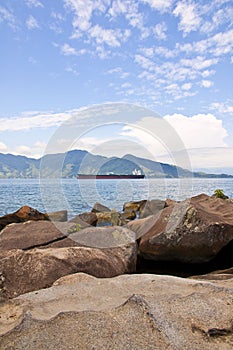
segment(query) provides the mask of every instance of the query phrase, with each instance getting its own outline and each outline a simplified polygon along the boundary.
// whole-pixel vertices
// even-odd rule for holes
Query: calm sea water
[[[41,211],[54,211],[66,209],[70,217],[91,209],[95,202],[97,201],[113,209],[122,210],[124,202],[145,199],[162,199],[171,198],[177,200],[181,200],[197,194],[204,193],[212,195],[215,189],[219,188],[223,190],[226,195],[233,198],[233,179],[153,179],[149,180],[145,179],[141,180],[97,180],[57,179],[48,179],[41,181],[37,179],[0,179],[0,216],[17,210],[24,205],[28,205]]]

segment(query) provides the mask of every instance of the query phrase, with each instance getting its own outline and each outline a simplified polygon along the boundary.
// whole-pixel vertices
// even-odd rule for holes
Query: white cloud
[[[36,143],[31,146],[23,145],[16,146],[12,151],[11,153],[15,155],[23,155],[29,157],[35,158],[37,159],[43,156],[45,148],[46,148],[46,143],[39,141],[36,142]]]
[[[66,55],[64,56],[76,55],[78,54],[76,49],[70,46],[70,45],[66,43],[61,46],[61,50],[62,54]]]
[[[186,83],[184,84],[180,87],[184,90],[190,90],[192,88],[192,84],[190,83]]]
[[[217,119],[213,114],[198,114],[191,117],[186,116],[181,114],[165,115],[164,118],[176,131],[179,135],[185,145],[186,149],[194,148],[213,147],[225,147],[226,145],[224,139],[228,136],[227,132],[223,126],[222,121]]]
[[[9,10],[2,6],[0,6],[0,23],[4,21],[6,21],[9,26],[10,27],[15,30],[16,28],[17,30],[17,22],[16,18],[13,13],[9,11]]]
[[[191,164],[192,170],[203,168],[209,173],[224,173],[223,168],[231,168],[231,174],[232,171],[233,148],[227,147],[214,147],[212,148],[206,148],[188,149],[187,151]],[[159,161],[163,162],[168,163],[170,159],[167,155],[162,155],[158,157]],[[183,152],[178,152],[174,155],[178,162],[182,161],[183,156]]]
[[[160,22],[162,23],[159,23],[154,27],[153,31],[156,37],[161,40],[165,40],[167,37],[166,33],[167,29],[167,26],[165,22]]]
[[[31,15],[30,15],[27,20],[26,23],[27,28],[31,30],[32,29],[38,29],[39,27],[39,25],[36,19]]]
[[[105,29],[98,25],[96,25],[91,28],[90,27],[89,33],[90,37],[94,38],[97,44],[105,44],[112,47],[120,47],[121,45],[121,41],[123,42],[127,41],[130,35],[130,30],[120,31],[122,30],[116,29],[115,30],[109,29]]]
[[[213,82],[209,80],[202,80],[201,83],[202,87],[207,88],[211,88],[209,87],[213,86]]]
[[[91,27],[92,25],[91,20],[94,12],[97,11],[102,13],[106,11],[111,1],[109,0],[64,0],[65,8],[74,12],[74,18],[72,23],[74,31],[73,36],[73,38],[78,37],[84,32],[88,31]]]
[[[179,30],[184,32],[185,35],[191,32],[191,31],[195,31],[198,29],[201,22],[201,18],[199,16],[196,3],[189,1],[179,1],[176,6],[176,7],[173,12],[173,13],[176,17],[180,17],[180,21],[178,27]]]
[[[25,1],[27,6],[30,7],[44,7],[44,5],[38,0],[27,0]]]
[[[2,153],[6,153],[8,150],[8,148],[5,143],[1,142],[0,143],[0,152]]]
[[[190,59],[183,59],[181,60],[181,64],[185,66],[195,68],[193,69],[200,70],[205,69],[213,65],[215,65],[218,63],[218,59],[217,58],[207,59],[206,58],[201,56],[197,56],[197,57]]]
[[[130,74],[131,73],[125,72],[121,67],[117,67],[112,69],[111,69],[106,72],[106,73],[111,74],[118,74],[121,79],[123,79],[127,78]]]
[[[230,102],[215,102],[211,103],[210,108],[212,110],[214,110],[222,114],[222,113],[226,114],[225,113],[233,115],[233,102],[231,101],[232,102],[228,101]]]
[[[139,0],[147,4],[153,9],[163,12],[166,11],[171,8],[172,4],[173,4],[173,0]]]
[[[29,130],[35,128],[46,128],[54,126],[57,126],[71,117],[71,114],[67,113],[53,113],[55,114],[49,113],[30,113],[30,112],[18,117],[10,118],[1,118],[0,121],[0,132],[9,131],[16,131]]]
[[[66,70],[68,72],[74,74],[77,78],[80,74],[75,68],[71,67],[66,67],[65,71]]]

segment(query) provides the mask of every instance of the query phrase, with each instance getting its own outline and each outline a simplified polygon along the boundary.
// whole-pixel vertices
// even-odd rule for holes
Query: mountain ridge
[[[212,174],[201,172],[193,172],[189,170],[169,164],[154,161],[149,159],[137,157],[131,154],[127,154],[120,158],[118,157],[108,157],[92,154],[84,150],[71,150],[66,153],[48,154],[39,159],[31,158],[22,155],[4,154],[0,153],[0,178],[28,178],[49,177],[76,178],[78,173],[89,174],[106,174],[110,172],[117,174],[123,174],[127,175],[132,173],[135,168],[139,170],[149,178],[177,178],[181,177],[216,178],[233,178],[233,175],[225,174]]]

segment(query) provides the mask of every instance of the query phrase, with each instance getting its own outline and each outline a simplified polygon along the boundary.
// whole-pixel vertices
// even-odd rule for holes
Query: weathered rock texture
[[[5,226],[10,224],[13,223],[26,222],[24,221],[35,220],[33,221],[40,220],[49,220],[49,218],[47,214],[40,213],[39,211],[28,206],[23,206],[17,211],[13,213],[0,217],[0,230],[2,230]]]
[[[212,197],[203,194],[168,207],[159,212],[157,216],[147,218],[148,221],[142,221],[141,233],[144,234],[140,242],[140,251],[144,257],[160,261],[178,261],[188,263],[198,263],[207,262],[217,255],[217,253],[233,239],[233,202]],[[127,225],[127,227],[134,230],[133,223]],[[140,222],[137,222],[137,233],[140,227]]]
[[[71,222],[80,224],[82,228],[89,226],[89,225],[94,226],[96,226],[98,220],[97,215],[93,212],[86,212],[81,214],[80,214],[76,216],[71,220],[69,221]]]
[[[0,319],[1,349],[34,350],[64,350],[68,349],[91,350],[109,349],[114,350],[161,350],[165,349],[174,350],[230,350],[233,346],[233,325],[232,321],[233,307],[232,299],[233,295],[233,279],[211,283],[203,281],[187,280],[175,277],[151,275],[129,275],[121,276],[110,279],[97,279],[84,274],[78,274],[63,278],[55,283],[51,288],[23,295],[4,304],[0,305]]]
[[[28,222],[9,225],[3,229],[0,233],[0,250],[20,249],[27,250],[35,248],[39,248],[55,246],[67,246],[67,237],[69,230],[73,230],[74,224],[72,223],[68,223],[44,221],[28,221]]]
[[[82,247],[53,248],[41,249],[35,249],[27,251],[19,250],[0,251],[1,256],[0,263],[0,272],[4,280],[1,287],[2,293],[2,297],[7,298],[11,298],[24,293],[35,290],[49,287],[54,281],[62,276],[79,272],[85,272],[97,277],[111,277],[122,274],[135,272],[136,268],[136,261],[137,251],[135,242],[126,246],[109,249],[102,249]]]

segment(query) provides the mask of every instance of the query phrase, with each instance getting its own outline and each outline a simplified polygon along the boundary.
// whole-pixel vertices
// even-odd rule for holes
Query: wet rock
[[[147,275],[128,275],[101,279],[83,274],[76,274],[62,278],[49,288],[22,295],[6,303],[0,305],[0,323],[1,349],[8,349],[29,350],[33,349],[47,350],[49,345],[49,349],[72,350],[81,349],[112,349],[123,350],[127,349],[142,350],[180,349],[189,350],[217,350],[221,349],[231,350],[233,346],[233,329],[232,320],[233,306],[232,302],[233,286],[233,280],[210,282],[184,279],[169,276]]]
[[[161,261],[178,261],[186,263],[201,263],[206,262],[214,258],[223,247],[233,240],[233,203],[227,201],[222,199],[212,197],[202,194],[176,204],[175,206],[170,206],[162,210],[158,216],[148,224],[148,232],[141,238],[140,245],[140,251],[145,258]],[[132,225],[128,225],[129,229],[133,229]],[[146,231],[145,224],[144,231]]]

